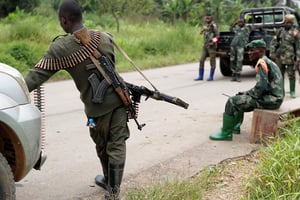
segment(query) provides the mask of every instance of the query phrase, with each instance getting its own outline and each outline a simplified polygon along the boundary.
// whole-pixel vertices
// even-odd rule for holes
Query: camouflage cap
[[[247,47],[250,48],[260,48],[258,47],[262,48],[266,48],[266,42],[264,40],[260,39],[261,40],[254,40],[247,44]]]
[[[291,14],[287,14],[286,16],[285,14],[285,22],[289,22],[293,23],[293,22],[295,18],[295,16]]]

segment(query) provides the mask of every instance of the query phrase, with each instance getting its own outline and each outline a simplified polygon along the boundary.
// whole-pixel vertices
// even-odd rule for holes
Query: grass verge
[[[210,166],[201,171],[198,176],[185,180],[176,180],[143,187],[135,188],[129,190],[126,199],[133,200],[141,199],[152,200],[162,200],[177,199],[200,200],[222,199],[235,200],[252,200],[263,199],[286,200],[293,200],[300,199],[300,119],[292,121],[285,127],[280,130],[280,137],[275,140],[270,140],[265,146],[263,145],[256,151],[248,155],[236,158],[231,158],[226,160],[215,166]]]

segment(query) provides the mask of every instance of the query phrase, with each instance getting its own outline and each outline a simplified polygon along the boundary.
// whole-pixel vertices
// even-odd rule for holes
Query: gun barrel
[[[189,104],[185,102],[179,98],[170,96],[166,94],[158,92],[154,92],[153,96],[150,96],[153,98],[157,100],[162,100],[176,105],[182,107],[186,109],[188,108]]]

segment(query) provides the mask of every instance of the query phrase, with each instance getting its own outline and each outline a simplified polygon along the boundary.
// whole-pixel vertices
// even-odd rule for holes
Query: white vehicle
[[[33,104],[24,79],[20,73],[15,69],[5,64],[0,63],[0,200],[15,200],[15,183],[23,179],[29,172],[32,168],[39,169],[46,159],[46,157],[42,151],[42,114],[37,106]]]

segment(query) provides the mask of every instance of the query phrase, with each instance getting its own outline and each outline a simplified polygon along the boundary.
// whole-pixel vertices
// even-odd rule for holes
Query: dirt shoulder
[[[210,199],[219,200],[239,200],[245,193],[245,184],[249,178],[254,172],[256,168],[258,160],[258,153],[255,151],[247,155],[234,158],[230,158],[223,161],[219,164],[223,171],[215,177],[212,181],[213,183],[211,189],[203,194],[203,200],[212,200]]]
[[[244,185],[247,179],[249,178],[256,168],[258,158],[258,154],[256,150],[252,150],[249,154],[232,158],[227,158],[216,165],[223,170],[211,181],[212,184],[207,191],[203,192],[203,200],[239,200],[244,193]],[[191,178],[198,175],[204,169],[197,169],[199,170],[189,174],[188,169],[175,167],[171,167],[170,164],[174,162],[169,160],[164,162],[159,165],[154,166],[139,173],[132,176],[127,177],[124,181],[123,186],[123,197],[125,192],[131,188],[138,187],[142,187],[149,186],[163,180],[180,179],[184,179]],[[180,159],[178,156],[177,159],[173,158],[179,163]],[[216,166],[215,164],[210,166]],[[189,175],[194,174],[191,176],[187,176]]]

